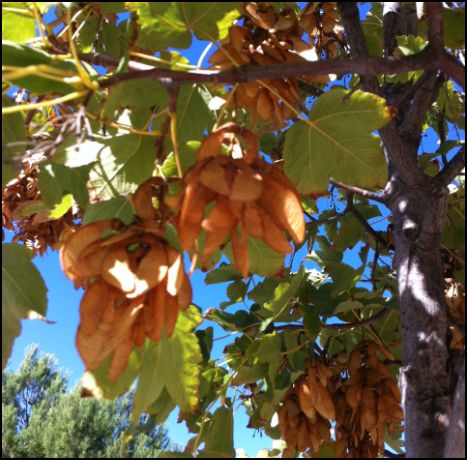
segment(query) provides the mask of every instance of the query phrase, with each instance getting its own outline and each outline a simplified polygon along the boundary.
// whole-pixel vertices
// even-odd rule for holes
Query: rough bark
[[[446,171],[435,179],[425,176],[418,167],[417,152],[420,141],[419,123],[422,111],[430,106],[435,88],[436,75],[432,73],[424,84],[417,88],[389,85],[380,88],[375,77],[367,76],[361,80],[365,90],[384,95],[394,105],[410,93],[409,103],[404,107],[399,107],[399,117],[380,131],[388,165],[389,181],[384,194],[393,216],[395,244],[395,268],[397,272],[401,317],[401,328],[404,356],[401,378],[405,419],[406,456],[413,458],[442,458],[450,412],[452,387],[449,376],[448,321],[444,290],[444,269],[440,252],[441,234],[446,218],[448,192],[446,177],[452,179],[453,173]],[[365,39],[361,27],[357,5],[349,2],[338,3],[353,58],[367,56]],[[391,57],[395,44],[395,36],[399,30],[409,28],[413,12],[404,13],[405,6],[392,2],[385,4],[384,33],[386,58]],[[427,5],[430,45],[435,57],[445,54],[440,38],[442,31],[440,5],[431,6]],[[463,152],[455,163],[457,170],[463,157]]]
[[[444,452],[444,458],[465,458],[465,363],[459,376],[459,379],[454,396],[453,409],[450,419],[449,428],[447,434],[446,446]]]
[[[444,295],[444,271],[440,251],[441,233],[445,220],[448,194],[446,188],[426,187],[408,188],[399,183],[395,185],[389,205],[394,217],[395,257],[395,267],[397,271],[401,317],[401,329],[404,357],[400,376],[405,418],[406,456],[412,458],[442,458],[450,404],[450,383],[448,373],[448,361],[447,334],[448,330],[447,311]]]

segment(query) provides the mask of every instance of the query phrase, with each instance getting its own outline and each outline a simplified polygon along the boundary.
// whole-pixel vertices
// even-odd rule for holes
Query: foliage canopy
[[[416,395],[422,383],[433,398],[449,393],[440,405],[447,415],[456,399],[453,392],[464,347],[464,146],[464,6],[454,3],[364,4],[359,11],[355,3],[231,2],[3,2],[2,45],[3,87],[2,160],[3,226],[14,233],[13,241],[2,246],[2,362],[5,367],[22,318],[46,317],[46,288],[31,258],[49,249],[60,251],[62,269],[75,286],[84,288],[76,346],[87,368],[82,391],[87,396],[117,398],[138,381],[130,416],[134,422],[147,412],[153,425],[162,423],[175,407],[193,435],[185,449],[185,457],[233,457],[234,409],[243,403],[250,417],[249,427],[285,441],[283,456],[305,455],[367,457],[403,452],[401,396],[397,383],[400,367],[417,369],[417,378],[399,385]],[[434,429],[438,415],[404,401],[407,455],[423,452],[436,458],[442,455],[446,432],[423,440],[423,429]],[[226,283],[227,301],[206,311],[193,304],[190,274],[203,269],[206,284]],[[220,358],[211,353],[220,328],[232,335]],[[450,363],[451,375],[439,365],[428,384],[428,361]],[[438,339],[425,346],[411,314],[416,315],[421,332]],[[417,410],[425,416],[416,428]]]

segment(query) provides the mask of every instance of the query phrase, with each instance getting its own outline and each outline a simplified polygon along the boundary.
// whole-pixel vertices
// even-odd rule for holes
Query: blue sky
[[[42,257],[35,257],[34,262],[40,271],[48,288],[48,309],[47,318],[56,324],[49,324],[39,321],[22,321],[23,332],[15,343],[9,365],[9,369],[16,369],[22,359],[25,347],[33,342],[39,344],[41,351],[51,353],[57,357],[60,366],[69,370],[71,387],[76,384],[85,369],[75,347],[75,336],[79,320],[79,307],[82,291],[76,290],[60,269],[57,253],[49,251]],[[254,456],[259,449],[272,447],[272,440],[266,436],[262,437],[246,427],[248,419],[243,410],[239,409],[235,416],[235,447],[244,448],[250,456]],[[227,300],[226,292],[226,284],[204,285],[205,274],[197,270],[193,275],[192,280],[194,295],[194,302],[205,310],[219,305],[222,301]],[[184,425],[176,423],[177,414],[173,413],[166,424],[172,440],[184,446],[189,437]],[[183,54],[194,64],[208,43],[195,40],[190,50],[184,50]],[[424,139],[422,148],[426,152],[436,151],[436,140],[434,135],[429,133]],[[229,340],[229,338],[215,341],[213,358],[221,356],[222,351]],[[307,251],[302,251],[295,256],[293,269],[297,269]],[[347,253],[344,261],[352,265],[356,260],[356,255],[353,251]],[[330,200],[325,198],[320,200],[319,209],[330,208]],[[219,338],[227,334],[221,329],[215,326],[215,337]],[[377,229],[386,230],[387,220],[380,220]],[[229,308],[231,312],[244,305],[240,304]],[[315,265],[307,260],[306,267],[311,268]],[[382,208],[383,215],[387,215],[388,211]],[[207,322],[203,327],[214,325]],[[11,239],[11,234],[7,233],[7,239]]]

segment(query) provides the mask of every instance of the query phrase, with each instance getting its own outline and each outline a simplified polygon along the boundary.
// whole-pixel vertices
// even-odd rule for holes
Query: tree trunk
[[[449,355],[447,345],[448,321],[444,290],[444,270],[440,250],[441,234],[446,216],[448,192],[447,188],[437,189],[428,178],[424,185],[416,189],[405,187],[400,183],[391,183],[389,188],[391,199],[389,205],[394,215],[395,267],[397,271],[401,316],[401,329],[404,357],[404,365],[401,371],[401,385],[405,418],[406,456],[413,458],[442,458],[446,435],[446,430],[449,423],[450,396],[451,392],[448,369],[448,361]]]

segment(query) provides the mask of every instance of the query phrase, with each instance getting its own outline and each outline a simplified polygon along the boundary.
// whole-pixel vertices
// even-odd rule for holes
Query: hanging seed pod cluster
[[[337,11],[332,3],[313,3],[306,7],[301,17],[293,8],[272,3],[259,3],[253,2],[246,4],[243,19],[240,23],[232,26],[229,30],[229,36],[219,49],[208,59],[213,68],[222,70],[245,65],[266,65],[290,62],[316,61],[320,58],[323,40],[327,43],[333,55],[337,53],[339,41],[334,30],[339,28],[337,21]],[[250,109],[254,126],[257,117],[265,121],[273,120],[277,129],[284,127],[284,121],[293,117],[297,113],[294,109],[301,102],[298,79],[293,77],[238,84],[230,101],[234,107]],[[303,79],[313,83],[325,83],[331,80],[329,75],[321,75]],[[303,40],[304,31],[309,33],[309,43]],[[311,20],[311,14],[317,18],[323,17],[322,22]],[[331,29],[330,24],[331,18],[336,18]],[[327,32],[323,34],[324,27]]]
[[[179,210],[175,220],[181,246],[187,251],[192,251],[202,231],[205,232],[204,246],[200,250],[201,263],[207,263],[214,251],[230,240],[232,244],[233,257],[238,270],[245,278],[249,273],[248,236],[261,239],[273,249],[284,254],[289,253],[292,249],[285,233],[289,235],[296,244],[302,243],[305,235],[305,222],[298,193],[293,185],[277,167],[267,163],[258,156],[258,143],[253,133],[233,123],[228,123],[206,137],[203,141],[197,153],[196,164],[185,174],[180,192],[165,200],[169,205]]]
[[[384,451],[384,442],[386,431],[390,432],[399,426],[403,418],[402,410],[400,406],[401,396],[397,384],[386,365],[378,358],[377,352],[381,353],[386,359],[393,360],[394,358],[386,348],[365,340],[355,347],[349,358],[348,367],[348,373],[349,377],[336,395],[336,453],[340,456],[346,456],[350,458],[368,457],[376,457]]]
[[[60,234],[67,229],[76,227],[74,220],[80,217],[78,210],[74,207],[57,219],[50,218],[45,212],[41,212],[42,202],[38,184],[39,167],[34,164],[25,164],[23,169],[16,178],[7,183],[2,193],[2,226],[15,233],[12,242],[22,242],[36,254],[43,255],[48,247],[58,250]],[[2,241],[4,236],[2,229]]]
[[[307,371],[289,390],[278,412],[280,429],[287,446],[284,457],[294,457],[295,452],[305,452],[317,454],[322,443],[331,442],[331,421],[335,420],[335,407],[328,387],[332,376],[332,372],[329,367],[318,361],[309,361],[307,365]]]
[[[190,306],[192,296],[191,285],[184,269],[183,256],[166,241],[160,228],[159,213],[151,203],[157,192],[158,179],[151,179],[141,185],[133,197],[132,202],[137,218],[133,224],[127,227],[118,219],[99,221],[85,225],[76,231],[64,236],[64,244],[60,253],[62,269],[75,285],[84,287],[86,291],[80,305],[80,322],[76,340],[78,350],[87,368],[91,370],[98,368],[104,359],[110,356],[109,376],[111,380],[116,380],[124,370],[133,347],[141,347],[146,337],[158,342],[164,334],[168,337],[172,336],[179,311]]]
[[[341,24],[339,14],[336,8],[337,2],[311,2],[302,10],[300,18],[300,23],[304,30],[309,36],[310,42],[314,43],[317,50],[318,54],[325,53],[326,56],[336,57],[341,46],[345,44],[344,30]]]
[[[400,426],[403,416],[400,405],[401,397],[398,387],[386,365],[378,358],[377,352],[381,353],[388,359],[395,359],[384,347],[365,340],[355,347],[346,364],[335,361],[328,366],[316,359],[308,362],[306,372],[289,390],[278,412],[279,424],[283,438],[287,444],[286,456],[292,456],[297,452],[316,454],[322,444],[330,442],[330,426],[334,423],[336,457],[357,458],[375,458],[383,453],[385,434]]]

